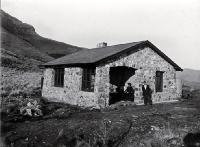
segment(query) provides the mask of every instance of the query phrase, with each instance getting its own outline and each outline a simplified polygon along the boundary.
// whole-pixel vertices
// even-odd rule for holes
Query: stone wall
[[[112,60],[108,61],[97,68],[98,71],[101,71],[100,78],[98,73],[96,77],[95,78],[100,79],[101,83],[98,84],[99,89],[103,89],[102,87],[104,87],[104,96],[108,98],[107,96],[109,92],[109,79],[108,79],[104,77],[109,77],[109,71],[110,67],[124,66],[131,67],[137,69],[134,76],[130,77],[130,79],[126,82],[126,86],[129,81],[134,86],[135,90],[135,102],[138,103],[143,103],[142,94],[142,83],[143,81],[147,81],[147,82],[153,90],[152,98],[153,102],[159,102],[175,100],[181,95],[177,93],[176,76],[176,72],[173,66],[167,62],[155,52],[152,49],[148,48],[144,48],[144,49],[129,55],[125,54],[120,56],[120,58],[116,60]],[[164,71],[163,78],[163,92],[156,92],[155,89],[155,79],[156,71]],[[102,101],[102,95],[101,95],[97,98]],[[107,99],[106,102],[108,101]]]
[[[42,96],[52,101],[61,102],[65,102],[74,105],[76,105],[88,107],[98,107],[97,103],[97,99],[95,97],[95,93],[81,91],[82,73],[82,69],[80,68],[65,68],[64,81],[64,87],[54,87],[54,69],[50,68],[46,68],[44,72],[44,83],[42,92]]]
[[[98,66],[100,67],[96,67],[95,84],[95,90],[96,98],[98,99],[98,103],[100,108],[108,106],[109,100],[109,91],[110,93],[109,88],[110,87],[109,80],[109,72],[110,68],[106,66]]]
[[[64,83],[64,88],[58,87],[54,87],[54,69],[49,68],[45,69],[44,74],[44,83],[42,93],[42,95],[50,100],[64,102],[76,105],[84,106],[89,107],[103,108],[108,106],[110,89],[111,86],[109,78],[110,67],[124,66],[131,67],[137,69],[134,75],[127,80],[126,85],[129,81],[134,86],[135,90],[135,102],[139,104],[143,103],[142,96],[142,91],[141,87],[144,80],[149,84],[153,92],[152,96],[153,102],[159,102],[175,100],[180,96],[181,90],[181,85],[176,83],[176,72],[172,65],[167,62],[151,49],[147,47],[137,52],[128,55],[126,54],[121,55],[120,58],[110,60],[96,67],[95,79],[94,92],[87,92],[81,91],[82,77],[82,68],[73,67],[71,68],[65,68]],[[164,71],[163,78],[163,92],[155,92],[155,79],[156,71]]]

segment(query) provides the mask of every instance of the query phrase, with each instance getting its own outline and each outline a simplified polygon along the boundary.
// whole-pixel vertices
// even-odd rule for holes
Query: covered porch
[[[109,105],[110,105],[123,100],[124,101],[134,101],[134,96],[133,94],[130,98],[130,94],[126,93],[125,94],[125,89],[126,83],[129,79],[131,77],[135,75],[135,72],[137,69],[131,67],[123,66],[118,66],[116,67],[110,67],[109,75],[110,83],[109,100]]]

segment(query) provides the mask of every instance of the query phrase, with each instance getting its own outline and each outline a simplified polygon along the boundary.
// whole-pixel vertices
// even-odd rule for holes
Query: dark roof
[[[96,65],[107,59],[120,55],[123,53],[131,51],[137,51],[142,48],[140,47],[148,46],[150,47],[174,67],[176,70],[181,71],[182,71],[182,69],[168,57],[149,41],[142,41],[138,42],[135,42],[123,44],[114,45],[112,46],[108,46],[100,48],[96,48],[87,50],[84,50],[68,55],[65,56],[43,64],[43,66],[47,67],[51,66],[79,66],[91,64],[92,65]]]

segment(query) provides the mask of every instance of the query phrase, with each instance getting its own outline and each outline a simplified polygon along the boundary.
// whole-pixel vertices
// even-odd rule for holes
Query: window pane
[[[155,84],[156,90],[156,92],[162,92],[163,86],[163,72],[161,71],[157,71],[156,73],[156,77],[155,81],[156,79],[155,83],[156,85]]]
[[[58,69],[57,71],[58,75],[57,73],[58,77],[57,84],[59,87],[60,83],[60,70]]]
[[[63,87],[64,83],[64,70],[62,70],[61,73],[61,84]]]
[[[82,90],[85,91],[94,91],[94,85],[95,77],[94,73],[95,69],[93,68],[85,68],[87,69],[83,69],[83,73],[82,76],[83,74],[82,81]]]
[[[59,87],[63,87],[64,83],[64,68],[56,68],[55,71],[55,78],[54,85]]]

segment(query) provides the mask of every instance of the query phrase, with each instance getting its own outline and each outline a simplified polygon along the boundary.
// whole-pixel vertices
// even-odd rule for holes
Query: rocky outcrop
[[[12,52],[20,56],[24,56],[26,57],[35,59],[40,61],[47,62],[54,59],[54,57],[56,58],[82,50],[83,48],[67,44],[53,40],[46,38],[43,37],[36,33],[35,28],[32,26],[26,23],[24,23],[16,18],[1,10],[1,27],[2,47],[4,49]]]

